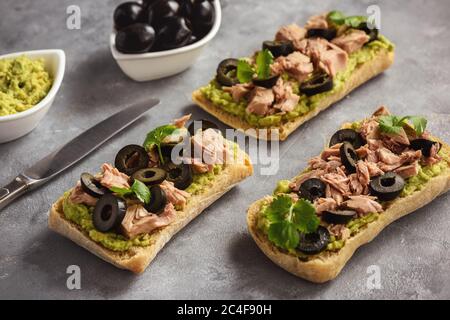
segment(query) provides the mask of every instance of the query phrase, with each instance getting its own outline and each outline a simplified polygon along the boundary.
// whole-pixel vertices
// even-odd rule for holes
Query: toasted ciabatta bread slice
[[[152,261],[158,253],[171,238],[184,227],[218,199],[241,181],[253,174],[253,168],[248,156],[244,154],[245,163],[241,164],[225,165],[222,171],[215,178],[204,192],[191,197],[183,211],[177,211],[177,219],[169,225],[159,229],[151,234],[152,244],[146,247],[133,247],[127,251],[123,252],[115,252],[104,247],[91,240],[87,234],[78,226],[65,218],[63,211],[63,197],[53,204],[49,213],[49,228],[68,238],[97,256],[119,268],[129,270],[135,273],[142,273]]]
[[[386,49],[380,49],[374,58],[369,61],[358,66],[344,84],[342,89],[326,97],[320,101],[315,109],[304,115],[299,117],[294,120],[284,123],[279,126],[258,129],[254,127],[249,123],[239,117],[227,112],[204,97],[200,90],[193,92],[192,97],[193,101],[204,110],[220,120],[224,123],[236,129],[242,130],[255,129],[249,130],[248,134],[261,139],[268,140],[272,140],[271,130],[279,130],[275,140],[286,140],[289,135],[304,123],[313,118],[321,112],[329,107],[334,103],[342,99],[353,90],[390,67],[394,60],[394,52]],[[266,129],[261,132],[260,129]]]
[[[420,191],[417,191],[408,196],[394,200],[385,211],[381,212],[378,219],[370,223],[362,230],[346,241],[344,247],[337,252],[324,252],[305,262],[293,255],[288,254],[282,251],[270,242],[267,237],[257,228],[257,218],[264,199],[257,201],[250,206],[247,213],[247,222],[249,231],[260,249],[275,263],[289,272],[297,276],[316,283],[323,283],[336,278],[347,262],[359,247],[371,241],[388,225],[398,219],[424,206],[432,201],[437,197],[450,190],[450,166],[445,171],[429,180]],[[450,146],[443,144],[443,148],[450,151]]]

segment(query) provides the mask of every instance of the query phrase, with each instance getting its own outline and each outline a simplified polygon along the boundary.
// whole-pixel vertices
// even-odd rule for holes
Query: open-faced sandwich
[[[400,117],[391,115],[385,107],[380,107],[373,116],[360,122],[346,124],[332,136],[329,146],[318,156],[309,160],[309,166],[294,179],[280,181],[273,195],[253,203],[248,211],[247,220],[249,231],[261,250],[274,262],[286,270],[309,281],[321,283],[335,278],[356,250],[362,245],[371,241],[388,225],[397,219],[418,209],[450,189],[450,147],[425,131],[426,119],[418,117]]]
[[[156,255],[171,238],[206,208],[241,181],[253,173],[252,165],[247,154],[236,144],[223,138],[222,134],[209,122],[204,121],[197,131],[198,122],[193,122],[188,129],[184,126],[191,116],[185,116],[171,124],[159,127],[148,133],[144,146],[130,145],[120,150],[115,159],[115,167],[107,163],[102,165],[100,174],[83,173],[74,188],[67,192],[52,206],[49,217],[49,227],[117,267],[139,273],[143,272]]]
[[[250,135],[269,140],[285,140],[296,128],[348,94],[352,90],[385,70],[393,63],[394,47],[392,43],[379,33],[377,29],[370,29],[366,17],[358,16],[345,17],[340,11],[333,11],[326,14],[311,17],[303,28],[295,24],[285,26],[278,30],[274,41],[263,41],[262,49],[249,58],[239,59],[226,59],[219,64],[216,77],[206,86],[201,88],[193,93],[193,99],[200,107],[231,127],[244,130]]]

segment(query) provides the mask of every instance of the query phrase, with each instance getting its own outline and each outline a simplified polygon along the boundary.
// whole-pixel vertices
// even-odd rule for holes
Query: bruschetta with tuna
[[[293,179],[280,181],[273,194],[252,204],[248,211],[247,222],[250,233],[262,251],[275,263],[295,275],[313,282],[321,283],[334,279],[359,247],[375,238],[387,225],[427,204],[450,189],[450,147],[426,131],[426,119],[419,117],[400,117],[391,115],[385,107],[380,107],[373,116],[362,121],[346,124],[332,136],[328,147],[318,156],[310,160],[307,168]]]
[[[68,191],[52,206],[49,216],[49,227],[117,267],[139,273],[143,272],[167,242],[179,231],[209,206],[238,183],[253,173],[252,165],[248,156],[238,145],[225,139],[212,123],[203,121],[203,126],[194,121],[187,129],[185,125],[191,116],[186,116],[170,124],[159,127],[149,133],[143,145],[130,145],[123,148],[117,154],[114,164],[104,163],[101,167],[101,172],[95,175],[83,173],[74,187]]]
[[[325,14],[311,17],[303,28],[294,23],[279,29],[273,41],[264,41],[261,50],[250,57],[241,59],[230,58],[222,61],[218,66],[216,76],[209,84],[193,92],[193,99],[200,107],[231,127],[244,130],[250,135],[269,140],[284,140],[298,127],[337,101],[344,97],[354,89],[390,67],[394,58],[394,45],[369,24],[364,16],[353,16],[347,17],[339,11],[333,11]]]

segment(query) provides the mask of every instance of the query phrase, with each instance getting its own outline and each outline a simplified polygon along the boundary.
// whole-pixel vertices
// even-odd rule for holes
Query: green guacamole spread
[[[48,93],[52,85],[52,80],[49,74],[44,70],[44,63],[42,59],[38,60],[32,60],[24,56],[13,59],[0,59],[0,116],[5,116],[21,112],[29,109],[41,101]]]
[[[74,204],[69,200],[70,193],[69,191],[64,194],[63,211],[66,218],[77,225],[94,241],[111,250],[119,252],[127,251],[132,247],[145,247],[150,245],[152,241],[150,234],[142,234],[133,239],[129,239],[119,234],[111,232],[105,233],[97,231],[94,227],[92,216],[94,208],[81,204]],[[222,165],[215,165],[213,172],[202,174],[194,174],[194,181],[186,191],[193,195],[197,195],[204,191],[206,187],[212,183],[216,175],[220,174],[222,170]]]
[[[309,97],[301,95],[300,101],[296,108],[291,112],[281,115],[262,116],[246,113],[246,107],[248,102],[244,100],[238,103],[234,101],[230,93],[223,91],[221,86],[214,80],[208,85],[200,89],[203,95],[217,106],[228,112],[245,120],[250,124],[257,127],[267,127],[276,126],[283,122],[293,120],[315,109],[319,102],[323,99],[341,90],[344,84],[358,66],[374,58],[380,50],[394,51],[394,45],[385,37],[380,35],[377,40],[370,42],[361,49],[351,54],[348,61],[346,69],[336,75],[334,82],[334,88],[330,91],[319,94]],[[293,91],[298,93],[298,85]]]

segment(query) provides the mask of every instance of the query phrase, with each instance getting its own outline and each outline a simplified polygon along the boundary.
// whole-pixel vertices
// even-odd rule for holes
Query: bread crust
[[[145,270],[159,252],[172,237],[213,203],[242,180],[253,174],[253,168],[248,155],[244,154],[245,164],[240,164],[226,165],[211,183],[205,192],[191,197],[183,211],[178,211],[176,220],[169,225],[154,232],[151,236],[151,245],[144,247],[133,247],[125,252],[117,252],[110,250],[91,240],[86,233],[78,226],[74,223],[66,219],[63,212],[63,197],[59,198],[52,206],[49,212],[48,224],[49,228],[73,241],[97,256],[119,268],[129,270],[137,274],[144,272]]]
[[[367,227],[348,240],[346,242],[344,247],[337,252],[328,252],[325,254],[319,254],[315,258],[305,262],[294,256],[286,253],[282,251],[272,244],[268,239],[257,227],[257,217],[264,199],[259,200],[252,204],[247,212],[247,223],[248,229],[260,249],[275,263],[287,271],[297,276],[316,283],[323,283],[331,280],[337,277],[347,262],[359,247],[371,241],[388,225],[398,219],[424,206],[432,201],[437,197],[445,193],[450,190],[450,166],[444,172],[428,181],[422,190],[416,192],[406,197],[397,199],[384,211],[379,216],[377,220],[368,224]],[[450,150],[448,145],[444,146]]]
[[[244,120],[223,110],[204,97],[200,90],[193,91],[192,100],[201,108],[229,126],[242,131],[249,129],[255,129],[255,134],[250,130],[247,134],[263,140],[286,140],[289,135],[304,123],[318,115],[322,111],[326,109],[349,94],[353,90],[390,67],[394,60],[394,52],[383,48],[379,50],[376,56],[371,60],[357,67],[353,73],[345,83],[343,89],[321,100],[314,110],[289,122],[283,123],[279,126],[266,128],[260,128],[268,130],[262,132]],[[278,138],[272,139],[271,131],[275,129],[279,130],[279,135],[275,135]],[[267,134],[262,133],[267,132]]]

